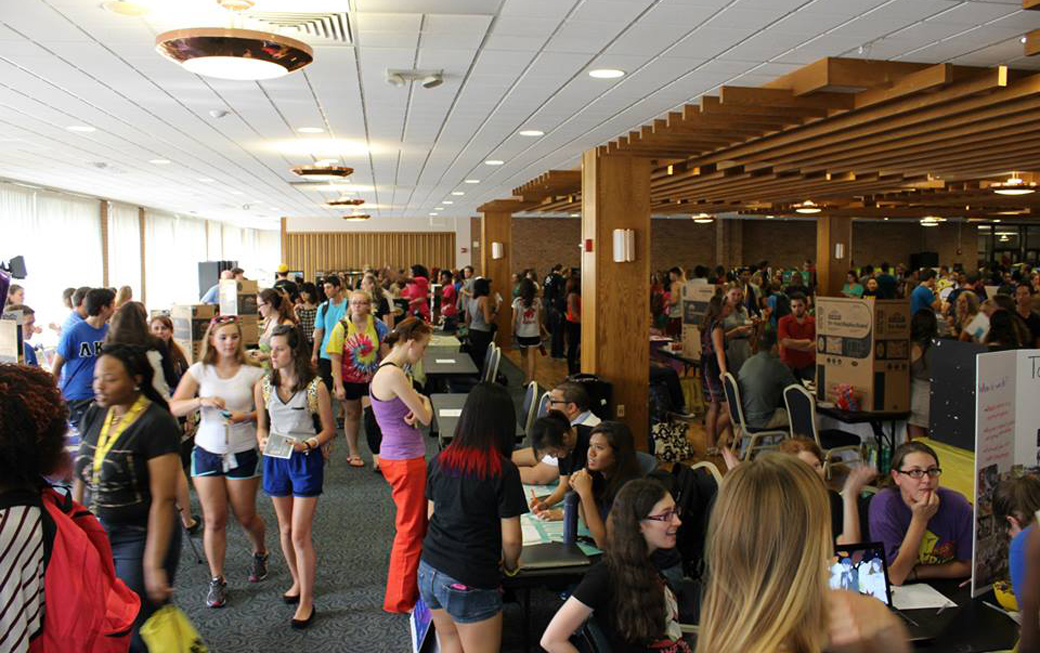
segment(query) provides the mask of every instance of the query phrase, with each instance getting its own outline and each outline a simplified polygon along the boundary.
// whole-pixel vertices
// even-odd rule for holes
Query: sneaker
[[[227,588],[226,581],[221,577],[217,577],[211,579],[207,596],[207,605],[211,608],[221,608],[225,606],[227,601]]]
[[[265,552],[264,554],[258,554],[254,553],[252,557],[252,566],[249,577],[249,582],[258,582],[264,580],[268,575],[267,563],[269,556],[269,552]]]

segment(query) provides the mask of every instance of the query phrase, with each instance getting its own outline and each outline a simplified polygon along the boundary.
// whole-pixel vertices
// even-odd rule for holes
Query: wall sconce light
[[[614,262],[631,262],[635,260],[635,231],[630,229],[615,229],[613,232],[613,258]]]
[[[843,243],[836,243],[835,245],[834,258],[840,260],[844,258],[845,251],[845,247]]]
[[[499,242],[492,242],[491,247],[491,251],[492,259],[500,259],[504,258],[504,247],[503,243]]]

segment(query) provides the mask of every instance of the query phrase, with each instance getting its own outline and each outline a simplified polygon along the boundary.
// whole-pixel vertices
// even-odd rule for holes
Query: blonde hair
[[[247,357],[245,352],[243,335],[240,323],[236,320],[225,322],[211,321],[205,333],[200,353],[200,360],[205,365],[215,365],[218,361],[218,354],[216,348],[211,345],[211,339],[215,335],[217,330],[226,326],[234,326],[239,336],[238,345],[235,354],[235,358],[238,363],[242,365],[254,365]]]
[[[736,651],[743,653],[773,653],[779,649],[793,653],[819,653],[826,643],[827,621],[825,598],[828,591],[826,561],[832,550],[829,502],[824,485],[815,470],[794,456],[769,452],[732,470],[725,478],[711,516],[706,551],[709,578],[701,609],[697,653]]]

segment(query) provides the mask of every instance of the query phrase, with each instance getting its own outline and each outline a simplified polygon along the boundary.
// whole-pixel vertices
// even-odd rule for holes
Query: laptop
[[[544,569],[551,568],[589,566],[590,560],[576,544],[565,544],[561,542],[549,542],[533,545],[525,545],[522,550],[518,565],[524,569]]]
[[[829,586],[833,589],[842,589],[877,598],[887,605],[906,625],[910,641],[925,641],[934,639],[957,611],[952,609],[937,613],[927,610],[915,611],[913,618],[893,606],[891,586],[883,544],[879,542],[869,542],[847,545],[835,545],[835,555],[829,569]]]

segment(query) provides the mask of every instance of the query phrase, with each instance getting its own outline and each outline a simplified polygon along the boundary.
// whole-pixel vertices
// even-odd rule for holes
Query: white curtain
[[[25,288],[25,302],[36,311],[36,323],[44,328],[37,341],[49,345],[56,344],[57,335],[46,326],[51,323],[61,324],[69,312],[62,303],[62,292],[66,287],[101,286],[103,279],[99,200],[35,190],[0,182],[0,220],[4,235],[0,240],[0,259],[5,261],[16,255],[25,256],[28,278],[13,281]]]
[[[198,263],[207,259],[207,244],[205,222],[197,219],[148,210],[145,215],[145,244],[147,305],[149,309],[166,309],[175,304],[188,304],[197,303],[199,295],[198,276]]]
[[[118,288],[127,285],[131,287],[134,299],[140,300],[142,296],[141,271],[141,245],[138,207],[112,202],[109,204],[108,221],[108,261],[110,286]]]

